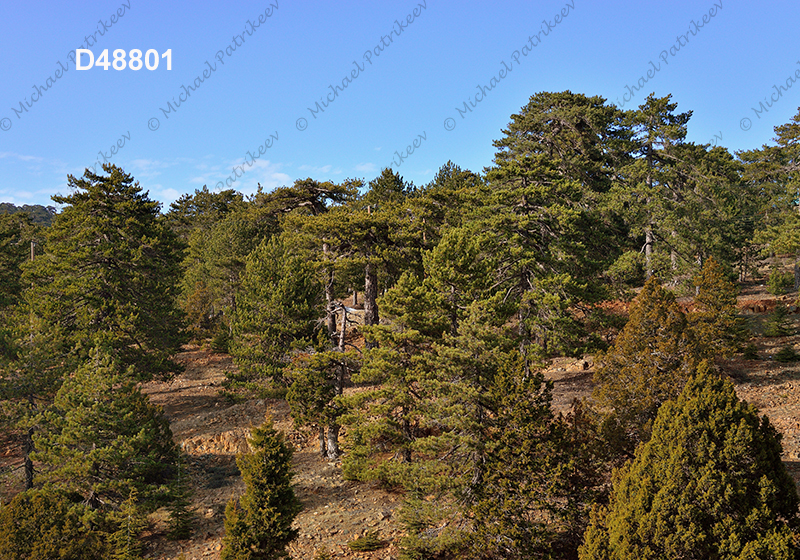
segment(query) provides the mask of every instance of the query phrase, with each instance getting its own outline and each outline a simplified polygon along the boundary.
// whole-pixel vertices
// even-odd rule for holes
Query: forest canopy
[[[415,186],[389,167],[372,177],[328,181],[306,178],[268,192],[197,189],[163,209],[132,176],[113,164],[68,179],[72,195],[52,197],[63,209],[0,206],[0,423],[21,442],[24,463],[16,497],[0,507],[0,556],[27,538],[26,512],[48,521],[48,533],[28,541],[24,553],[48,557],[51,537],[84,544],[91,557],[141,558],[141,537],[153,512],[167,507],[174,535],[186,535],[191,524],[182,458],[162,409],[149,402],[142,383],[172,380],[183,371],[176,357],[189,341],[234,357],[222,391],[231,400],[254,397],[285,400],[292,419],[329,461],[340,461],[343,478],[399,493],[403,559],[651,558],[680,556],[696,546],[713,558],[797,557],[798,495],[781,460],[780,433],[733,393],[727,368],[732,357],[743,357],[753,334],[736,309],[738,283],[765,274],[770,291],[795,293],[800,285],[800,218],[796,172],[800,114],[776,130],[775,143],[740,152],[687,140],[692,114],[670,99],[650,94],[637,109],[622,110],[601,97],[565,91],[535,93],[502,130],[491,165],[477,173],[447,161],[427,184]],[[251,452],[238,457],[247,492],[227,507],[225,558],[280,558],[298,533],[291,525],[301,507],[291,488],[292,447],[269,421],[252,433]],[[590,356],[595,364],[592,397],[558,413],[544,368],[555,358]],[[785,315],[772,326],[786,329]]]

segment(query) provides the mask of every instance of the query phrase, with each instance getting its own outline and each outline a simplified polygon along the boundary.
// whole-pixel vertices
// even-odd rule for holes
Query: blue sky
[[[338,182],[352,176],[371,180],[389,165],[414,185],[424,185],[448,159],[477,173],[493,162],[493,140],[500,138],[511,117],[537,92],[566,90],[602,96],[628,109],[639,105],[649,92],[672,96],[680,111],[693,111],[688,139],[700,143],[716,142],[734,150],[754,148],[772,140],[774,126],[787,122],[800,107],[800,83],[793,83],[800,66],[800,6],[793,2],[756,3],[731,0],[654,2],[559,0],[524,2],[463,2],[437,0],[376,2],[241,1],[231,5],[208,2],[143,2],[139,0],[91,0],[79,3],[0,0],[0,200],[20,204],[50,204],[53,193],[68,194],[67,174],[79,176],[106,157],[139,180],[151,197],[166,204],[205,185],[253,193],[258,183],[270,189],[307,177]],[[171,71],[162,57],[156,70],[77,70],[68,53],[88,47],[97,59],[105,48],[112,63],[114,49],[171,52]]]

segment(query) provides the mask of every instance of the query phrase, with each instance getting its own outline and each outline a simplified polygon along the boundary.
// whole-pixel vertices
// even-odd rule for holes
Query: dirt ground
[[[344,481],[341,475],[341,462],[329,462],[318,454],[316,438],[310,432],[295,430],[285,400],[251,400],[235,403],[219,394],[226,371],[236,368],[230,357],[189,346],[179,357],[186,367],[185,373],[168,383],[150,382],[143,387],[155,404],[161,405],[170,421],[175,438],[188,457],[188,469],[195,492],[193,506],[197,513],[193,539],[185,541],[168,541],[158,532],[148,541],[147,557],[155,559],[198,560],[219,558],[224,534],[224,511],[228,500],[241,495],[244,489],[235,460],[235,455],[248,449],[246,439],[252,427],[261,424],[269,414],[277,428],[283,431],[294,448],[294,488],[304,507],[295,523],[301,534],[290,546],[291,558],[310,559],[323,548],[335,558],[383,559],[396,558],[400,533],[394,521],[394,511],[401,497],[364,484]],[[376,531],[387,547],[372,552],[354,553],[346,544],[368,531]]]
[[[227,372],[236,369],[230,357],[197,347],[186,347],[178,359],[186,366],[186,372],[168,383],[150,382],[143,389],[163,410],[170,421],[175,439],[187,455],[187,471],[194,489],[193,508],[196,514],[193,539],[184,541],[169,541],[163,535],[165,512],[159,512],[153,517],[154,530],[147,538],[147,558],[170,560],[214,560],[220,557],[224,527],[224,512],[227,502],[245,491],[235,461],[235,454],[248,450],[247,437],[252,427],[261,424],[269,415],[294,448],[295,490],[304,507],[295,524],[301,535],[290,546],[291,558],[312,560],[319,551],[326,550],[332,558],[388,559],[397,558],[401,534],[395,511],[402,497],[368,485],[344,481],[341,475],[341,463],[325,460],[318,454],[314,434],[294,428],[286,401],[250,399],[237,402],[219,394]],[[784,364],[771,359],[780,347],[790,345],[800,352],[800,335],[781,338],[754,338],[760,359],[748,360],[739,357],[721,365],[734,382],[739,396],[757,406],[783,434],[784,460],[796,482],[800,482],[800,362]],[[590,396],[595,365],[591,356],[580,359],[555,359],[545,375],[554,382],[553,406],[556,411],[567,412],[573,399]],[[744,289],[739,305],[752,330],[759,333],[764,319],[777,303],[775,298],[766,295],[761,285]],[[0,468],[21,472],[20,442],[3,434],[0,438]],[[386,546],[378,551],[357,553],[346,547],[349,541],[375,529]],[[19,476],[7,478],[3,494],[8,497],[19,484]],[[800,314],[791,307],[793,325],[800,330]],[[795,301],[783,298],[788,307]]]

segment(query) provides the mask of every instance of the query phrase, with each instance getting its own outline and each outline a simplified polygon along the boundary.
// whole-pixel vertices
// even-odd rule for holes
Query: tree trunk
[[[327,269],[325,273],[327,276],[324,288],[326,301],[326,323],[329,339],[333,340],[336,333],[336,325],[335,310],[333,286],[334,282],[334,275],[332,269]],[[328,243],[323,243],[323,251],[326,256],[330,253],[330,248]]]
[[[338,444],[338,438],[340,427],[337,423],[331,422],[327,428],[327,455],[328,459],[334,460],[338,459],[341,453]]]
[[[29,428],[24,441],[24,464],[25,486],[25,490],[33,489],[33,482],[34,472],[33,463],[30,456],[35,450],[32,437],[34,432],[33,428]]]
[[[402,421],[403,431],[408,443],[402,450],[402,463],[410,463],[412,459],[412,455],[410,447],[409,448],[410,444],[413,440],[413,436],[411,428],[411,424],[405,416],[407,413],[404,406],[402,412],[404,417]]]
[[[672,231],[671,234],[673,246],[670,253],[671,264],[671,268],[674,274],[678,268],[678,257],[677,253],[674,248],[674,244],[676,243],[677,233],[674,231]]]
[[[368,263],[365,268],[364,318],[364,325],[375,325],[379,324],[379,317],[377,304],[378,284],[377,274],[375,267],[372,263]],[[366,342],[366,348],[372,348],[376,345],[371,342]]]
[[[800,286],[800,266],[799,266],[797,261],[795,261],[793,269],[794,273],[794,291],[797,291]]]
[[[645,250],[646,272],[646,279],[649,279],[653,275],[652,256],[653,235],[652,230],[652,226],[648,225],[645,231]]]
[[[338,436],[340,428],[338,423],[331,421],[327,427],[327,448],[325,452],[327,458],[333,460],[337,459],[341,454],[338,444]],[[338,373],[334,380],[334,392],[337,396],[342,394],[347,372],[347,367],[343,356],[340,364]],[[347,309],[342,304],[341,308],[342,312],[341,327],[338,337],[338,342],[337,351],[344,354],[347,328]],[[320,434],[320,441],[321,449],[324,444],[322,437],[322,428]]]
[[[319,449],[320,453],[323,457],[327,457],[327,450],[325,432],[325,427],[320,425],[319,430]]]
[[[528,315],[529,309],[525,306],[521,305],[518,312],[518,325],[519,347],[519,353],[523,360],[525,379],[531,374],[528,354],[529,334],[525,321]]]

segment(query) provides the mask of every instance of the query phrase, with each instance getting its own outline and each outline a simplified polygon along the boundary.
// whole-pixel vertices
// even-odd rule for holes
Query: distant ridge
[[[53,206],[33,205],[23,205],[19,207],[11,203],[3,202],[0,205],[0,213],[7,213],[11,214],[21,212],[28,213],[34,223],[48,227],[50,226],[57,210]]]

